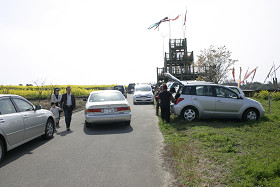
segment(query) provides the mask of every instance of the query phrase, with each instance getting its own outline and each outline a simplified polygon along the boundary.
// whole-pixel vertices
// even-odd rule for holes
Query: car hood
[[[261,106],[259,107],[263,108],[262,104],[259,102],[253,99],[243,96],[244,101],[251,106]]]

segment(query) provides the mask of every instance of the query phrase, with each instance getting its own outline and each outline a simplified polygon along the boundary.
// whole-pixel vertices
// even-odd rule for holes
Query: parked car
[[[257,120],[264,116],[265,111],[262,106],[259,102],[252,99],[247,98],[239,94],[228,87],[216,84],[184,84],[180,81],[176,81],[181,85],[177,93],[176,98],[176,103],[171,105],[171,109],[175,114],[181,116],[184,120],[192,121],[201,118],[236,118],[241,119],[244,121]],[[171,80],[173,76],[169,74],[168,76]]]
[[[114,86],[114,90],[119,90],[125,97],[126,98],[127,98],[127,94],[126,89],[124,85],[116,85],[118,86]]]
[[[134,83],[130,83],[128,86],[128,93],[133,93],[134,92],[134,88],[136,84]]]
[[[149,103],[154,104],[154,95],[152,89],[152,87],[150,85],[146,84],[140,84],[135,86],[135,91],[133,97],[133,102],[134,104],[141,103]]]
[[[90,93],[90,95],[87,100],[84,113],[85,115],[85,123],[86,127],[90,127],[92,125],[96,123],[106,123],[123,122],[127,125],[130,125],[131,117],[131,111],[129,103],[127,101],[120,91],[114,90],[105,90],[101,91],[94,91]]]
[[[0,163],[4,156],[5,152],[17,147],[25,143],[42,135],[45,139],[49,139],[53,137],[55,124],[53,113],[48,110],[41,109],[41,106],[35,106],[30,102],[24,98],[20,96],[16,95],[6,95],[0,94]]]

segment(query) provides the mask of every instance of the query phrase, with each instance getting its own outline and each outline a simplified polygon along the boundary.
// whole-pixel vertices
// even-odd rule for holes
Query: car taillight
[[[183,100],[185,99],[183,98],[177,98],[175,102],[175,105],[182,101]]]
[[[130,107],[118,107],[117,110],[118,111],[130,110]]]
[[[88,109],[85,111],[90,112],[101,112],[101,109]]]

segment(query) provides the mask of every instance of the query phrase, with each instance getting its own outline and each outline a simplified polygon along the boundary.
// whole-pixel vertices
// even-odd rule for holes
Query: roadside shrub
[[[259,98],[261,99],[268,100],[269,92],[270,91],[264,90],[263,90],[259,92]]]
[[[272,99],[276,101],[279,101],[280,99],[280,92],[277,92],[273,94]]]

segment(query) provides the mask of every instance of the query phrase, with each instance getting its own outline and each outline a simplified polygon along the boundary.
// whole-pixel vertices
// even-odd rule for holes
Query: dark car
[[[135,83],[130,83],[128,86],[128,93],[133,93],[134,91]]]
[[[114,85],[114,90],[119,90],[125,97],[126,98],[127,98],[127,94],[126,89],[124,85],[116,85],[115,87]]]

